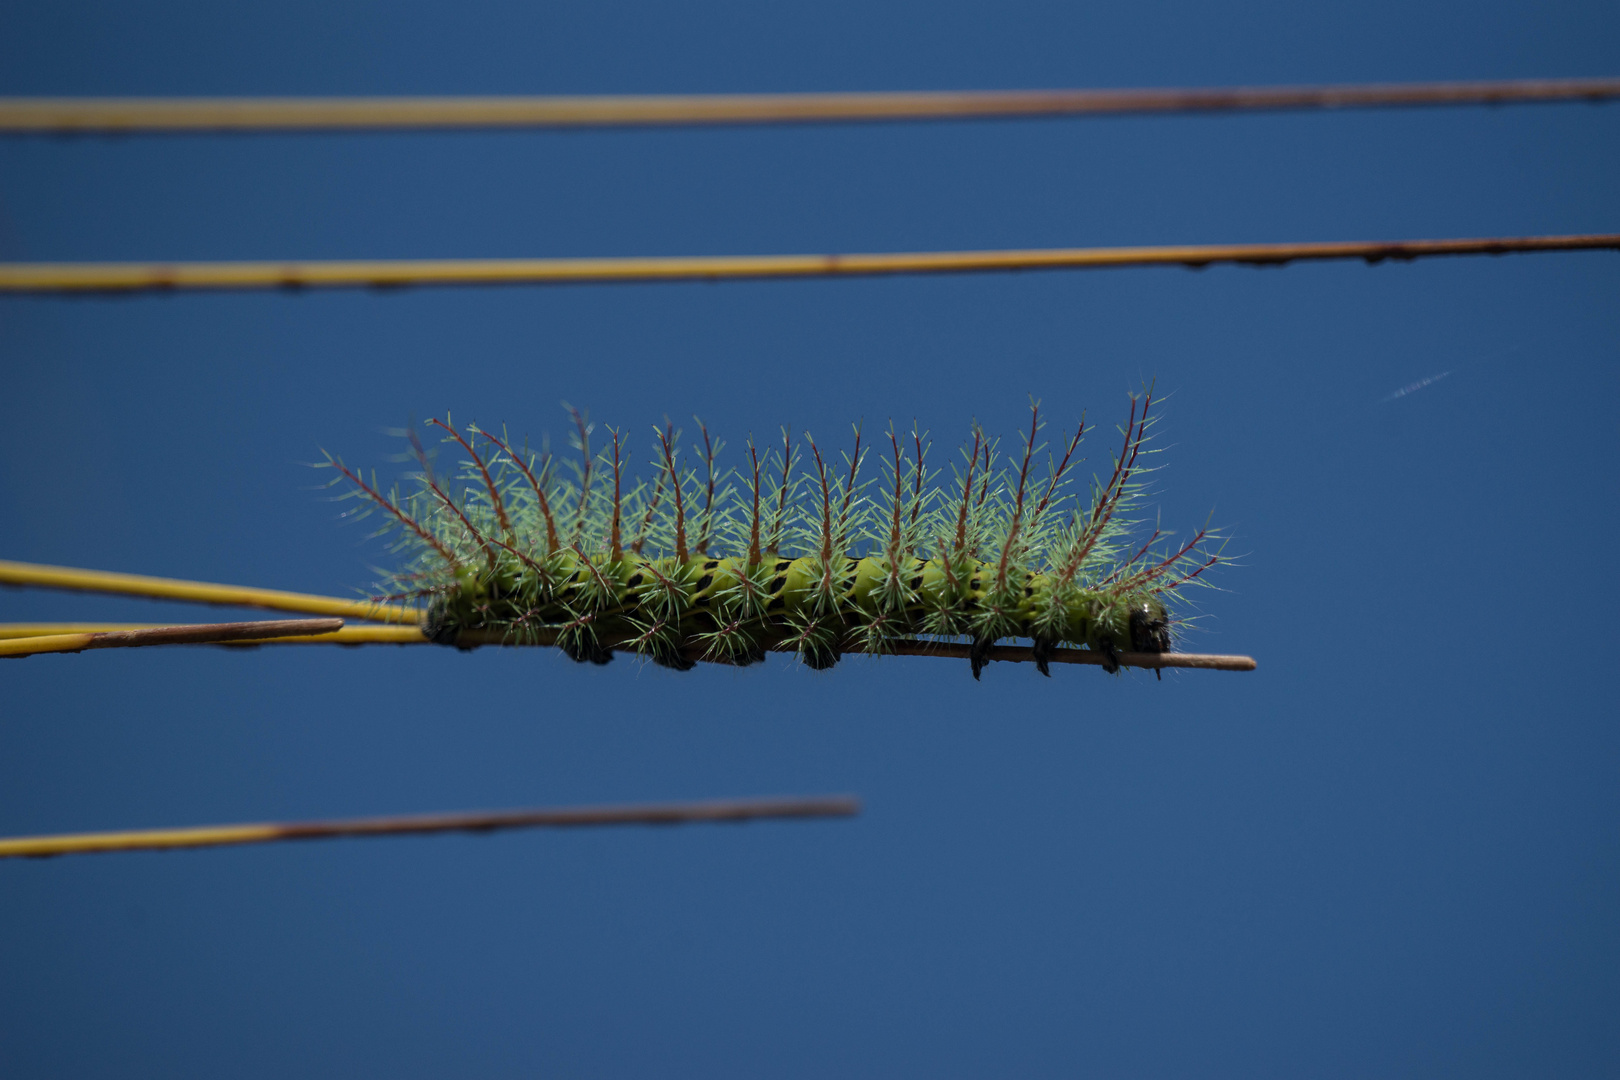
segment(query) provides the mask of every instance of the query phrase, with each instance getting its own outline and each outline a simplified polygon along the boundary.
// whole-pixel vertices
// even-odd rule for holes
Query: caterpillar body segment
[[[1079,644],[1101,651],[1163,652],[1169,649],[1169,615],[1162,601],[1149,593],[1114,595],[1099,591],[1071,590],[1053,612],[1049,577],[1027,572],[1006,608],[990,609],[983,584],[996,565],[976,563],[964,589],[953,589],[940,561],[913,559],[905,566],[910,600],[898,609],[886,606],[878,594],[886,569],[878,557],[846,557],[834,572],[831,603],[819,603],[825,568],[813,557],[769,560],[750,569],[740,557],[677,560],[628,556],[614,564],[586,566],[580,557],[566,554],[557,559],[547,589],[536,574],[463,574],[452,592],[432,602],[426,632],[435,641],[452,645],[462,630],[505,629],[520,639],[526,629],[556,631],[562,647],[577,659],[605,662],[612,647],[624,648],[670,666],[690,667],[676,659],[684,642],[703,642],[703,660],[749,664],[786,641],[802,640],[801,654],[813,666],[830,667],[844,646],[881,654],[885,639],[910,638],[929,632],[929,612],[958,612],[962,626],[986,621],[991,609],[1005,623],[998,634],[975,637],[987,646],[1002,637],[1029,638],[1052,645]]]
[[[455,481],[437,479],[419,443],[417,489],[406,496],[384,491],[330,457],[364,511],[381,510],[408,558],[389,591],[429,600],[423,631],[434,641],[553,642],[579,662],[606,663],[618,649],[682,671],[701,661],[747,666],[773,651],[795,651],[811,669],[829,669],[848,651],[881,654],[902,640],[968,638],[975,679],[996,641],[1029,639],[1043,675],[1054,650],[1064,645],[1101,652],[1106,670],[1118,670],[1117,652],[1169,652],[1176,621],[1170,605],[1222,557],[1208,529],[1172,546],[1156,529],[1140,543],[1138,514],[1147,474],[1150,392],[1133,402],[1120,447],[1084,502],[1068,490],[1084,424],[1049,457],[1043,477],[1033,474],[1042,422],[1036,405],[1020,453],[1003,461],[996,444],[975,428],[960,465],[939,487],[925,464],[927,438],[916,431],[904,441],[891,430],[877,481],[860,478],[867,455],[857,428],[854,450],[833,461],[809,438],[761,454],[750,441],[747,467],[731,472],[717,468],[719,445],[703,430],[696,466],[681,463],[678,432],[655,428],[654,477],[628,483],[624,479],[625,439],[615,430],[609,446],[590,451],[591,428],[578,413],[572,477],[548,456],[515,451],[504,438],[435,421],[464,458]]]

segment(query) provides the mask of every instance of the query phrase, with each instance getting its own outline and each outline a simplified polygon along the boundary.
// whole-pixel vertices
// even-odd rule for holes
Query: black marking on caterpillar
[[[1018,452],[1002,462],[997,443],[975,427],[960,462],[939,485],[926,465],[927,437],[915,430],[904,440],[890,428],[876,479],[861,479],[867,456],[859,429],[842,468],[832,468],[808,436],[801,450],[785,432],[780,448],[761,453],[750,440],[746,467],[722,473],[715,463],[721,446],[703,429],[699,465],[682,464],[677,431],[657,428],[653,481],[625,482],[623,433],[593,453],[590,427],[578,413],[571,474],[549,455],[513,449],[506,437],[434,420],[467,457],[453,481],[436,479],[418,442],[423,471],[412,494],[386,493],[332,457],[327,462],[353,484],[347,494],[384,513],[409,556],[388,591],[431,598],[422,628],[431,641],[454,646],[465,632],[530,641],[553,640],[575,661],[606,664],[616,647],[680,671],[700,660],[746,666],[773,649],[793,650],[813,670],[832,668],[846,651],[884,652],[886,643],[916,637],[969,638],[971,672],[978,679],[998,640],[1030,639],[1041,675],[1060,645],[1103,653],[1105,670],[1118,671],[1118,652],[1168,652],[1176,623],[1169,605],[1223,555],[1207,527],[1177,546],[1156,529],[1139,545],[1152,390],[1132,401],[1120,444],[1084,501],[1071,490],[1084,423],[1048,457],[1044,477],[1032,474],[1043,426],[1036,403]]]

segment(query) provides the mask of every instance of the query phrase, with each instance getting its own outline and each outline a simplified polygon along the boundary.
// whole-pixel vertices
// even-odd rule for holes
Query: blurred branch
[[[715,125],[1012,118],[1055,116],[1468,105],[1610,99],[1620,96],[1620,78],[1581,78],[1426,83],[1212,88],[1086,89],[722,95],[329,98],[0,98],[0,134],[70,133],[322,131]]]
[[[41,836],[0,839],[0,858],[45,857],[69,854],[204,847],[343,837],[360,837],[464,831],[484,832],[512,828],[740,822],[768,818],[854,817],[860,810],[859,800],[849,795],[803,798],[771,798],[618,806],[581,807],[418,815],[288,823],[261,823]]]

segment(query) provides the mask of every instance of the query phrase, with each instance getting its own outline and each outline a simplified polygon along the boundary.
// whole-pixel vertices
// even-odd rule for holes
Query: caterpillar
[[[783,430],[781,444],[762,451],[750,437],[740,468],[719,468],[720,444],[700,421],[691,461],[682,461],[681,434],[667,421],[654,428],[651,479],[627,478],[628,438],[612,427],[593,450],[594,425],[573,408],[569,458],[514,447],[509,437],[446,419],[428,421],[460,458],[455,474],[441,478],[419,436],[407,431],[417,464],[409,493],[383,488],[329,453],[324,462],[360,517],[379,512],[405,563],[381,586],[388,598],[426,601],[423,631],[434,642],[450,645],[478,639],[557,645],[575,661],[606,664],[617,648],[678,671],[702,661],[748,666],[772,650],[794,652],[811,669],[831,669],[845,652],[882,653],[911,638],[968,639],[972,675],[978,679],[994,642],[1028,638],[1040,673],[1061,645],[1100,651],[1106,671],[1118,671],[1118,652],[1168,652],[1177,622],[1169,605],[1223,557],[1220,537],[1207,527],[1175,545],[1156,527],[1142,540],[1153,392],[1134,395],[1107,478],[1093,478],[1087,500],[1072,491],[1085,422],[1054,445],[1037,477],[1044,423],[1036,400],[1018,452],[1005,456],[976,423],[948,475],[928,466],[929,436],[915,427],[904,438],[890,425],[874,479],[863,476],[873,452],[856,424],[853,448],[833,460],[810,435]]]

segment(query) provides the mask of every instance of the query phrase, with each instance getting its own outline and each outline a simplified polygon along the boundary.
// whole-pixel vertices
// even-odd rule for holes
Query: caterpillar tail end
[[[467,652],[471,647],[458,645],[461,628],[459,622],[452,617],[448,605],[441,600],[435,600],[423,615],[420,627],[424,636],[435,644],[460,648]]]

